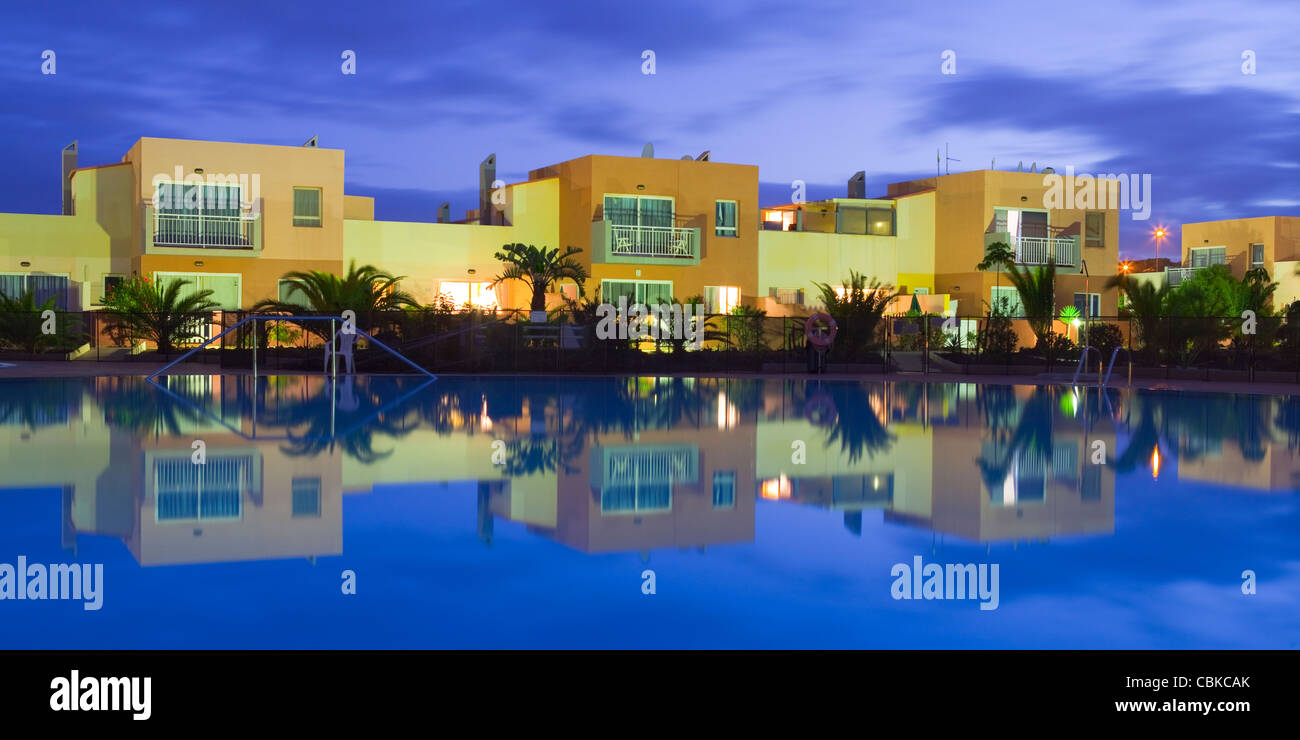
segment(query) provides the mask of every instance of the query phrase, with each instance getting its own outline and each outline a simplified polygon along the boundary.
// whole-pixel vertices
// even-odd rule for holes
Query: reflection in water
[[[475,483],[478,537],[492,545],[497,521],[510,521],[582,553],[635,552],[753,542],[758,500],[836,510],[850,533],[862,536],[864,516],[978,542],[1038,541],[1065,535],[1107,535],[1115,530],[1116,475],[1149,474],[1261,492],[1296,490],[1300,447],[1300,406],[1295,398],[1240,395],[1206,395],[987,385],[666,378],[589,379],[585,380],[350,378],[335,384],[322,377],[175,376],[162,389],[137,379],[17,380],[0,383],[0,435],[4,435],[4,487],[62,490],[62,543],[75,548],[77,533],[119,537],[141,565],[312,557],[342,553],[343,499],[390,483]],[[207,464],[193,464],[191,442],[206,442]]]

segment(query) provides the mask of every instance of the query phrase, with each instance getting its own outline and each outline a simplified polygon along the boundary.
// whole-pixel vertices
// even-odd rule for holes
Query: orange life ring
[[[809,316],[805,323],[805,338],[814,345],[821,348],[829,347],[836,337],[838,330],[837,324],[833,317],[823,312],[817,312]],[[822,322],[828,325],[828,330],[824,335],[815,329],[818,322]]]

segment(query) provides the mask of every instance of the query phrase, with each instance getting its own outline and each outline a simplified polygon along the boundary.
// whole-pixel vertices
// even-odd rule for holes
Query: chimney
[[[496,179],[496,154],[491,154],[481,162],[479,169],[479,224],[493,225],[495,216],[491,199],[492,195],[492,185]]]
[[[73,215],[73,201],[70,177],[72,173],[78,166],[78,142],[74,141],[62,150],[62,215]]]
[[[847,194],[847,198],[865,199],[865,171],[858,171],[848,181]]]
[[[436,221],[438,223],[450,223],[450,206],[449,202],[444,202],[438,206]]]

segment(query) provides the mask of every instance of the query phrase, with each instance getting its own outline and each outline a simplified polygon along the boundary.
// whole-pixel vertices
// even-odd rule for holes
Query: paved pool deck
[[[1006,385],[1070,385],[1070,378],[1060,375],[1002,375],[946,373],[894,373],[886,375],[878,373],[813,375],[800,373],[683,373],[643,372],[639,373],[602,373],[580,374],[550,373],[494,373],[490,374],[436,373],[440,376],[452,378],[475,377],[528,377],[545,378],[624,377],[631,376],[775,379],[815,379],[827,382],[881,382],[976,383]],[[146,376],[165,366],[165,362],[2,361],[0,365],[0,378],[69,378]],[[1114,378],[1108,387],[1199,392],[1244,393],[1275,395],[1300,395],[1300,383],[1248,382],[1235,380],[1169,379],[1154,377],[1137,377],[1130,386],[1124,378]],[[183,363],[170,369],[168,374],[250,375],[251,371],[226,369],[203,363]],[[275,375],[321,375],[321,373],[275,371]],[[1095,381],[1086,385],[1095,387]]]

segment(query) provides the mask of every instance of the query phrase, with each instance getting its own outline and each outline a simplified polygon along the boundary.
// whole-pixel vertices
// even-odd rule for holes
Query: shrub
[[[1097,348],[1105,359],[1109,360],[1111,353],[1118,347],[1123,346],[1123,334],[1117,325],[1109,323],[1096,323],[1082,329],[1080,333],[1080,343],[1084,343],[1084,336],[1087,344]]]

